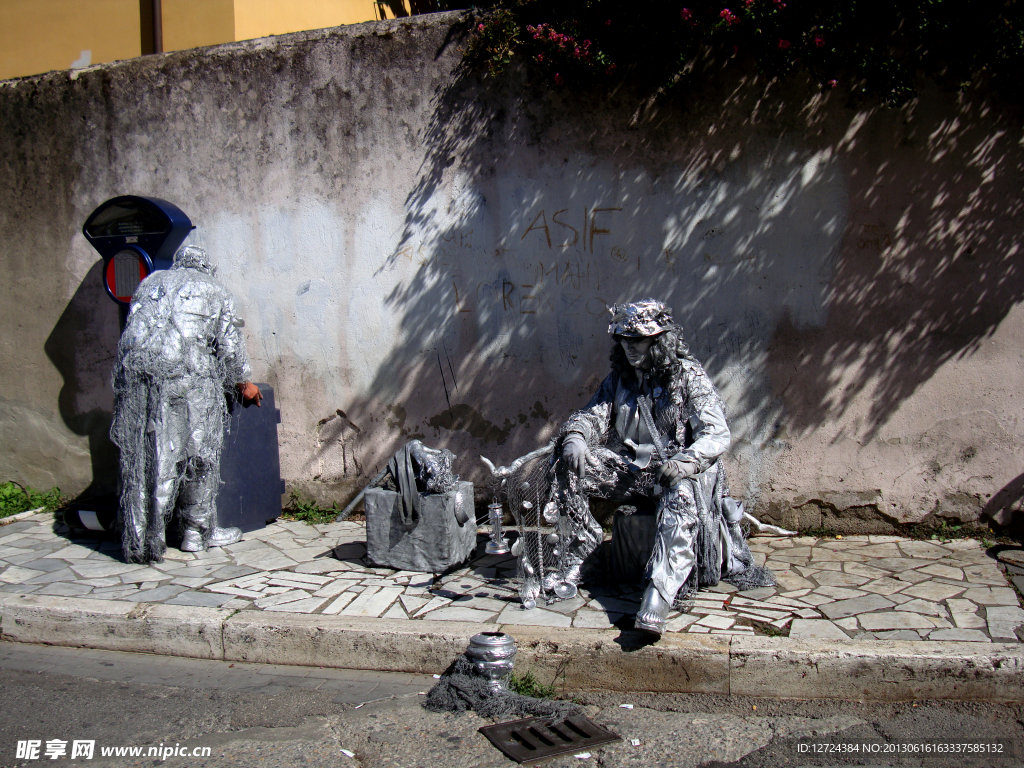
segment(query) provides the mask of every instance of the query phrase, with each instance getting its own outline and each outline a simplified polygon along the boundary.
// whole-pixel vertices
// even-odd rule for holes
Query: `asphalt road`
[[[435,682],[430,676],[257,665],[0,643],[0,766],[65,765],[152,766],[220,768],[230,766],[340,766],[344,768],[514,766],[477,731],[488,723],[471,713],[458,716],[425,712],[420,694]],[[1024,706],[924,701],[885,705],[830,701],[790,702],[740,697],[573,692],[595,720],[623,737],[623,742],[587,750],[589,759],[567,755],[553,759],[548,766],[724,767],[815,766],[1024,766]],[[921,754],[920,750],[955,744],[992,745],[1003,752]],[[71,756],[75,741],[94,742],[92,759]],[[142,747],[142,756],[102,756],[103,749]],[[52,760],[46,757],[47,742],[63,742],[66,753]],[[39,758],[17,757],[29,741],[39,741]],[[160,750],[155,757],[145,754],[151,746]]]

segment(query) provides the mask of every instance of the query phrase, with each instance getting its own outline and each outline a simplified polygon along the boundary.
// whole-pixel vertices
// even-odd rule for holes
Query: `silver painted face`
[[[621,337],[620,341],[628,362],[635,368],[639,368],[643,370],[649,369],[651,365],[650,354],[650,350],[654,343],[655,337]]]

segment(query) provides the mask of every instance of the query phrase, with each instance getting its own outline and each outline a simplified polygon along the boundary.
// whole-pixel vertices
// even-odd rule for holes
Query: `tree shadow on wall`
[[[997,525],[1007,529],[1019,539],[1024,531],[1024,474],[1017,477],[995,494],[986,505],[983,511],[982,518],[993,522]]]
[[[775,387],[784,393],[791,427],[798,433],[814,430],[825,419],[844,414],[856,397],[868,392],[872,398],[864,435],[872,437],[905,401],[945,363],[977,351],[1024,295],[1024,254],[1021,250],[1024,208],[1019,192],[1024,170],[1024,155],[1017,140],[1021,129],[1021,114],[981,96],[960,97],[931,88],[920,99],[902,110],[851,114],[845,136],[833,145],[849,165],[851,222],[829,291],[829,322],[822,328],[797,328],[786,322],[778,331],[771,354]],[[961,385],[966,391],[978,383],[965,379]]]
[[[58,397],[58,408],[63,421],[72,432],[88,438],[92,469],[92,480],[78,498],[85,499],[116,492],[118,472],[118,450],[109,438],[113,401],[110,378],[115,360],[119,333],[118,310],[103,290],[101,280],[102,260],[90,269],[70,300],[44,344],[46,354],[62,376],[64,382]]]
[[[383,300],[399,331],[367,397],[347,411],[354,423],[365,423],[392,404],[402,404],[404,417],[391,445],[416,435],[461,453],[491,445],[502,463],[543,443],[571,410],[583,404],[608,369],[605,304],[655,295],[674,306],[698,356],[722,386],[749,370],[753,382],[729,398],[733,417],[750,418],[749,432],[767,441],[781,422],[796,436],[843,416],[857,397],[869,394],[872,402],[864,433],[870,438],[943,363],[976,350],[1021,299],[1023,262],[1019,249],[1024,212],[1019,196],[1024,157],[1016,142],[1020,119],[996,105],[932,91],[900,111],[842,102],[839,92],[820,94],[805,83],[774,84],[753,73],[708,76],[683,104],[665,104],[638,112],[639,94],[624,87],[607,95],[540,88],[518,70],[495,82],[462,68],[435,96],[418,182],[406,200],[406,222],[398,246],[377,272],[406,274]]]

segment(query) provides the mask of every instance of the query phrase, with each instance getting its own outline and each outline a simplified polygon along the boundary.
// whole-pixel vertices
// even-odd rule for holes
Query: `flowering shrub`
[[[478,10],[466,56],[473,62],[484,63],[495,76],[516,57],[531,62],[533,72],[555,88],[631,75],[654,89],[686,84],[699,57],[752,58],[764,73],[779,78],[799,69],[806,72],[825,90],[841,86],[853,91],[871,93],[894,105],[912,96],[917,78],[924,73],[961,88],[984,76],[1016,97],[1022,85],[1018,74],[1024,64],[1024,2],[981,3],[964,0],[912,0],[908,2],[870,5],[864,0],[729,0],[650,1],[641,5],[623,0],[492,0],[491,6]]]

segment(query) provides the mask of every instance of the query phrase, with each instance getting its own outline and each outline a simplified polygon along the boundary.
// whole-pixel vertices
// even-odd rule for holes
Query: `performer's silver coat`
[[[173,269],[154,272],[141,283],[133,297],[127,325],[120,339],[113,377],[115,400],[111,437],[121,450],[122,483],[120,517],[124,554],[129,561],[147,561],[161,557],[165,548],[164,530],[177,506],[182,525],[206,534],[216,527],[216,499],[219,483],[221,450],[227,415],[227,397],[235,396],[235,385],[250,378],[250,364],[230,293],[212,275],[208,265],[186,266],[177,262]]]

